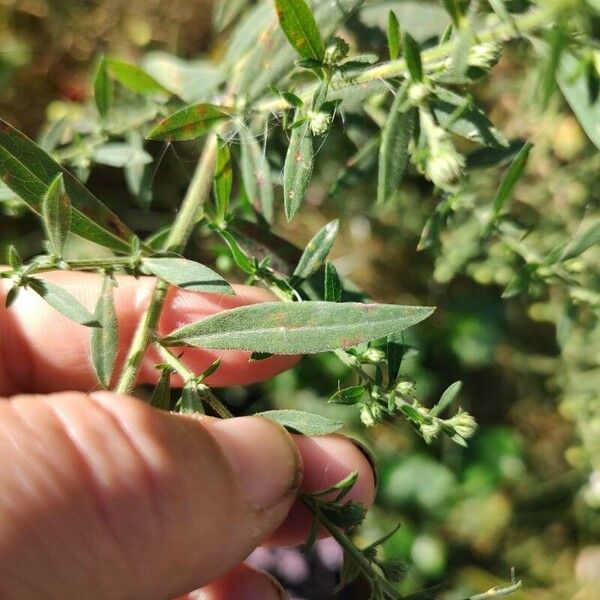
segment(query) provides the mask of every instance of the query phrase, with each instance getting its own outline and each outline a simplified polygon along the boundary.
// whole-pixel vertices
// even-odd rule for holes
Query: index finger
[[[22,290],[16,302],[7,310],[3,305],[9,286],[8,281],[0,281],[0,395],[7,395],[26,392],[38,393],[65,390],[91,391],[99,387],[90,358],[91,330],[64,317],[31,290]],[[249,362],[249,352],[186,349],[182,359],[194,372],[200,373],[219,357],[221,365],[208,381],[211,385],[218,386],[247,384],[269,378],[295,364],[297,357],[275,356],[259,362]],[[159,331],[163,333],[222,310],[273,299],[269,293],[264,290],[247,286],[233,286],[237,295],[202,294],[171,288],[160,320]],[[118,284],[114,291],[114,296],[119,328],[119,348],[115,373],[119,373],[138,323],[149,303],[156,280],[150,277],[138,278],[124,276],[117,278]],[[53,272],[44,276],[64,288],[89,309],[93,310],[101,289],[101,276],[89,273]],[[162,361],[154,348],[149,347],[143,359],[137,383],[154,383],[160,374],[154,365]],[[181,384],[181,380],[174,378],[174,384]]]

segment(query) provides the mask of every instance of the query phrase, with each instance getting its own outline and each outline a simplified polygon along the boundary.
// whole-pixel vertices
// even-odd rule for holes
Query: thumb
[[[224,421],[161,413],[134,399],[106,393],[93,394],[63,393],[50,396],[21,396],[0,403],[0,553],[0,598],[7,599],[60,598],[165,600],[203,586],[234,567],[281,524],[291,507],[301,476],[301,460],[291,437],[281,427],[264,419],[249,417]]]

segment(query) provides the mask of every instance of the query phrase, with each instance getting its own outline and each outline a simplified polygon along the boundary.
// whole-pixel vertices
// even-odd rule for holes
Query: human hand
[[[179,596],[209,600],[269,600],[283,597],[272,578],[241,563],[258,544],[300,544],[307,535],[311,515],[296,499],[297,490],[313,491],[332,485],[356,470],[360,476],[349,497],[368,506],[374,495],[374,478],[368,460],[352,442],[340,436],[307,437],[292,436],[273,422],[254,417],[220,420],[160,412],[135,399],[106,392],[88,393],[96,384],[89,357],[89,330],[66,319],[32,292],[23,292],[11,309],[3,308],[7,286],[0,283],[0,395],[9,398],[0,402],[0,599],[6,600],[96,600],[166,600]],[[198,373],[219,356],[223,362],[209,381],[212,385],[237,385],[265,379],[295,364],[294,357],[275,357],[251,364],[244,352],[186,350],[184,361]],[[235,296],[200,295],[172,289],[158,329],[164,332],[218,310],[269,299],[263,291],[238,285]],[[120,334],[120,362],[149,299],[154,280],[122,277],[115,292]],[[65,273],[47,275],[89,307],[95,304],[102,283],[96,275]],[[153,383],[158,375],[153,365],[161,361],[149,348],[140,373],[140,382]]]

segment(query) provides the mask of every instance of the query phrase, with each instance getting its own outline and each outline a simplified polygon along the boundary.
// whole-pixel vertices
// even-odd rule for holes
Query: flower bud
[[[310,111],[306,114],[308,119],[310,128],[314,136],[324,135],[329,129],[331,124],[331,117],[328,113],[322,112]]]
[[[432,422],[421,424],[420,429],[421,433],[424,439],[427,444],[431,443],[435,439],[436,439],[442,429],[441,424],[439,419],[433,418]]]
[[[376,348],[369,348],[360,355],[361,362],[365,363],[374,364],[378,364],[385,360],[385,354],[383,351]]]
[[[465,439],[467,439],[473,436],[477,428],[477,424],[473,416],[459,408],[458,413],[450,419],[444,421],[445,424],[453,429],[455,433]]]
[[[409,381],[401,381],[395,386],[395,391],[399,394],[403,396],[411,395],[415,388],[415,384]]]
[[[425,84],[421,82],[415,82],[410,85],[408,92],[408,97],[411,103],[416,106],[420,104],[429,96],[430,92],[429,88]]]
[[[346,58],[349,52],[349,47],[345,40],[339,37],[332,37],[326,48],[325,55],[325,62],[328,64],[333,65],[338,63],[345,58]]]
[[[468,60],[470,66],[477,67],[486,70],[490,69],[491,67],[495,65],[499,58],[501,50],[501,45],[494,43],[481,43],[470,48]]]
[[[455,183],[461,176],[465,167],[465,158],[457,152],[451,141],[446,138],[443,138],[436,143],[430,145],[429,154],[426,164],[426,175],[437,187],[444,188]]]
[[[384,416],[384,411],[380,404],[376,402],[372,402],[363,406],[360,413],[360,417],[361,421],[366,427],[370,427],[374,426],[378,424],[383,420]]]

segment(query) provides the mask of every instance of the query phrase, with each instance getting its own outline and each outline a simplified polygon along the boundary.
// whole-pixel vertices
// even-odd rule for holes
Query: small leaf
[[[15,246],[14,245],[10,245],[7,252],[8,256],[8,262],[10,267],[15,271],[21,268],[22,264],[22,260]]]
[[[461,23],[463,12],[457,1],[458,0],[441,0],[442,4],[450,16],[455,27],[459,27]]]
[[[298,211],[303,201],[310,182],[314,166],[313,136],[308,121],[302,125],[292,130],[290,141],[284,165],[284,198],[285,212],[288,222],[292,219]]]
[[[315,19],[307,3],[303,0],[275,0],[275,4],[281,28],[291,44],[301,57],[305,59],[314,59],[319,61],[323,61],[325,53],[325,47]]]
[[[247,274],[252,275],[255,273],[256,269],[253,262],[239,245],[236,239],[229,231],[223,230],[219,230],[218,232],[229,248],[233,258],[238,267]]]
[[[234,295],[233,289],[219,274],[202,264],[182,258],[174,257],[149,257],[142,260],[143,267],[152,274],[178,287],[195,292],[216,293]]]
[[[396,14],[390,9],[388,17],[387,40],[388,44],[390,59],[395,60],[399,58],[401,49],[400,26]]]
[[[340,302],[342,298],[343,288],[339,275],[333,263],[327,262],[325,266],[324,287],[324,300],[328,302]]]
[[[404,88],[398,92],[390,110],[390,113],[383,129],[379,158],[378,193],[378,202],[382,203],[386,201],[397,192],[409,162],[409,145],[412,138],[417,116],[417,110],[411,107],[407,109],[403,107],[407,96]]]
[[[579,232],[575,236],[568,244],[562,253],[559,260],[562,262],[578,256],[593,246],[600,243],[600,218],[597,218],[589,225]]]
[[[423,69],[421,57],[420,48],[416,41],[408,32],[404,31],[403,33],[402,42],[406,64],[412,80],[416,82],[422,81],[423,77]]]
[[[444,392],[435,407],[431,409],[430,414],[436,417],[443,413],[452,403],[460,392],[462,388],[462,381],[457,381],[448,387]]]
[[[600,96],[593,99],[586,81],[585,69],[581,69],[580,59],[576,58],[571,52],[563,51],[557,73],[557,79],[562,92],[580,124],[589,138],[597,148],[600,148],[600,126]]]
[[[29,208],[38,214],[42,213],[43,199],[56,176],[62,173],[66,190],[72,204],[71,230],[84,238],[117,251],[128,252],[133,233],[83,185],[36,144],[0,118],[0,177],[6,185],[26,203]]]
[[[302,280],[306,279],[320,268],[329,254],[332,248],[339,230],[339,220],[332,221],[322,228],[308,243],[293,274],[295,278]]]
[[[71,207],[70,200],[66,192],[64,185],[64,179],[61,172],[53,181],[50,185],[44,197],[42,205],[42,213],[47,234],[53,254],[58,257],[62,256],[62,252],[70,229],[71,219]]]
[[[10,288],[6,296],[5,303],[5,307],[8,308],[17,300],[19,293],[20,295],[21,288],[18,286],[12,286],[14,287]]]
[[[534,145],[530,143],[526,143],[517,155],[511,164],[500,185],[493,202],[494,212],[496,216],[498,216],[516,184],[522,176],[531,150]]]
[[[366,392],[366,388],[363,386],[355,386],[353,387],[345,388],[338,391],[329,398],[328,403],[344,405],[355,405],[360,402]]]
[[[91,353],[93,366],[99,381],[105,389],[109,386],[114,368],[118,349],[118,325],[113,293],[114,282],[111,276],[106,275],[104,279],[100,296],[96,306],[94,317],[101,326],[93,330],[91,340]]]
[[[138,66],[114,58],[106,59],[106,66],[111,75],[125,87],[134,92],[142,95],[161,96],[169,97],[171,93],[150,75]]]
[[[189,382],[184,386],[180,400],[179,399],[180,412],[188,414],[205,414],[201,396],[195,381]]]
[[[273,302],[240,307],[218,313],[176,330],[164,339],[164,343],[171,345],[186,345],[205,348],[243,350],[254,352],[270,352],[276,354],[299,354],[325,352],[341,348],[347,348],[394,333],[398,333],[418,323],[431,315],[434,309],[427,307],[419,307],[352,303],[306,302],[285,303]]]
[[[246,128],[242,128],[239,133],[241,161],[241,174],[246,194],[252,206],[261,213],[268,223],[272,223],[274,206],[273,187],[270,167],[265,154],[250,130]]]
[[[151,398],[150,405],[158,409],[168,411],[171,409],[170,379],[173,371],[167,367],[163,367],[160,378],[154,390]]]
[[[107,70],[107,61],[103,56],[99,62],[94,81],[94,98],[97,109],[101,117],[106,118],[112,105],[113,97],[113,85]]]
[[[231,166],[229,146],[223,140],[219,140],[218,145],[217,159],[215,165],[214,191],[216,206],[217,221],[220,223],[225,220],[228,213],[233,181],[233,176]]]
[[[212,104],[202,103],[187,107],[176,112],[165,119],[160,123],[148,134],[148,138],[152,139],[170,141],[195,139],[209,133],[215,125],[217,123],[229,118],[233,113],[233,109],[228,107],[218,106]]]
[[[257,413],[254,416],[264,417],[276,422],[285,427],[299,433],[310,436],[325,435],[336,432],[342,429],[343,423],[319,415],[297,410],[273,410]]]
[[[403,336],[396,334],[388,335],[386,351],[386,356],[388,364],[388,377],[390,386],[396,382],[402,362],[409,348],[403,341]]]
[[[431,98],[430,102],[434,115],[442,127],[447,127],[450,131],[467,139],[489,146],[502,148],[508,146],[508,141],[481,110],[473,104],[461,111],[459,118],[456,118],[457,113],[464,105],[464,98],[457,94],[446,89],[437,87],[435,91],[436,96]]]
[[[90,327],[100,327],[100,324],[94,315],[93,315],[76,299],[64,289],[49,281],[35,278],[28,279],[28,286],[42,297],[45,301],[62,314],[72,320],[82,325]]]
[[[92,159],[95,163],[120,168],[131,166],[142,166],[153,162],[153,157],[142,149],[126,143],[114,142],[101,145],[95,148],[92,153]]]

